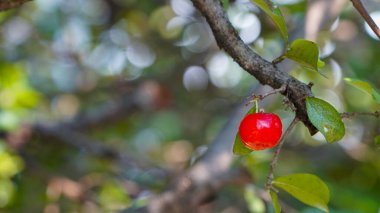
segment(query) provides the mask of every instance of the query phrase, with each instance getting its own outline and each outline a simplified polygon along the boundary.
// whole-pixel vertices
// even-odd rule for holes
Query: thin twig
[[[284,60],[285,59],[287,58],[283,55],[282,55],[276,58],[272,61],[272,64],[277,64]]]
[[[340,115],[342,119],[355,117],[356,116],[373,116],[379,118],[380,118],[380,111],[376,111],[374,112],[348,112],[340,113]]]
[[[276,165],[277,162],[283,145],[285,141],[285,139],[289,134],[296,124],[299,121],[297,117],[295,117],[288,127],[280,140],[278,147],[274,154],[273,158],[270,165],[270,170],[267,178],[266,189],[268,189],[268,190],[272,188],[272,181],[274,178],[274,172]]]
[[[373,31],[377,36],[380,40],[380,30],[379,28],[371,17],[368,13],[361,1],[362,0],[351,0],[352,3],[355,8],[360,14],[364,19]]]
[[[287,88],[287,84],[283,84],[280,88],[271,90],[271,91],[265,94],[261,95],[257,95],[253,94],[248,97],[250,103],[256,100],[262,100],[269,96],[274,94],[281,93],[285,92]]]

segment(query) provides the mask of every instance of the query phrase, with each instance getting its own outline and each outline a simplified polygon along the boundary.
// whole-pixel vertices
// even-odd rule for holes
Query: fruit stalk
[[[272,182],[274,178],[274,172],[281,150],[287,136],[291,131],[297,123],[299,121],[297,117],[295,117],[286,130],[279,142],[279,144],[277,149],[274,154],[273,158],[270,165],[270,169],[269,173],[267,177],[266,189],[268,190],[273,189]]]

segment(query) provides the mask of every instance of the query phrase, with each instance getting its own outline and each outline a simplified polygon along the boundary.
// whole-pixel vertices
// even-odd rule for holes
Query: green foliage
[[[103,185],[99,193],[99,201],[102,205],[104,209],[108,211],[113,210],[113,211],[118,210],[124,209],[130,205],[130,200],[128,195],[125,191],[121,184],[112,182]]]
[[[28,111],[37,106],[40,100],[40,96],[38,92],[33,89],[29,84],[27,76],[25,74],[25,67],[19,64],[15,64],[11,65],[0,65],[0,70],[0,129],[8,130],[12,130],[16,128],[22,118],[23,120]]]
[[[327,143],[332,143],[342,139],[345,134],[345,128],[344,124],[341,119],[340,115],[332,105],[325,101],[314,97],[307,97],[306,100],[306,104],[308,116],[312,124],[323,134],[326,139]]]
[[[320,68],[323,68],[325,66],[325,62],[319,59],[318,60],[317,66]]]
[[[238,132],[237,131],[233,147],[233,153],[237,155],[247,155],[251,153],[252,151],[252,150],[248,148],[244,145]],[[257,112],[257,103],[255,100],[254,103],[252,107],[247,113],[246,115],[251,114]]]
[[[236,137],[234,143],[233,149],[233,153],[237,155],[247,155],[251,153],[252,151],[252,150],[246,147],[243,143],[239,134],[238,132],[236,135]]]
[[[266,207],[264,202],[257,194],[254,187],[252,186],[246,186],[245,189],[244,197],[248,205],[248,209],[249,209],[251,213],[264,212],[265,212]]]
[[[10,178],[20,172],[23,168],[23,162],[20,158],[20,157],[14,154],[4,151],[3,150],[0,154],[0,178]]]
[[[366,93],[372,97],[374,101],[380,104],[380,95],[374,87],[373,89],[373,86],[367,82],[361,80],[349,78],[345,78],[344,80],[349,84],[362,91]]]
[[[277,194],[274,192],[273,191],[269,191],[270,196],[271,196],[273,207],[274,207],[275,213],[281,213],[281,207],[278,201]]]
[[[326,212],[329,211],[328,207],[328,203],[330,198],[330,194],[329,190],[327,186],[321,179],[314,175],[310,174],[293,174],[277,178],[273,182],[274,186],[282,189],[290,194],[302,202],[306,204],[320,209]]]
[[[37,92],[29,86],[27,78],[25,75],[25,71],[23,66],[17,64],[13,65],[4,65],[0,66],[0,76],[1,74],[0,83],[0,107],[5,108],[31,108],[37,105],[39,100],[39,96]]]
[[[13,183],[11,179],[17,174],[24,168],[24,165],[22,159],[17,155],[7,150],[6,146],[3,141],[0,141],[0,208],[7,206],[12,200],[13,197],[16,191],[15,185]]]
[[[222,0],[222,3],[225,10],[227,10],[229,6],[229,0]]]
[[[378,148],[380,148],[380,135],[376,135],[378,136],[375,136],[374,141],[375,146]]]
[[[11,180],[9,179],[0,179],[0,208],[4,207],[10,203],[16,191],[15,187]]]
[[[250,0],[262,9],[272,20],[276,25],[280,31],[281,34],[286,44],[287,47],[288,45],[288,33],[284,17],[283,16],[280,9],[275,5],[274,5],[268,0]]]
[[[296,62],[302,66],[303,67],[307,69],[313,70],[318,72],[318,67],[322,67],[324,66],[324,62],[320,60],[319,59],[319,52],[317,44],[311,41],[302,39],[297,39],[291,43],[290,48],[285,52],[284,56]]]

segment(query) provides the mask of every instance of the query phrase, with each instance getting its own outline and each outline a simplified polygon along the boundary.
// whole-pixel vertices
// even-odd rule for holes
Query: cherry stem
[[[286,138],[297,123],[299,121],[297,117],[295,117],[288,127],[280,140],[278,147],[274,154],[273,158],[270,165],[270,169],[269,173],[267,177],[266,188],[268,190],[273,190],[272,182],[274,178],[274,172],[279,156],[280,153]]]
[[[262,100],[267,97],[274,94],[281,93],[285,92],[287,88],[287,84],[283,84],[280,88],[276,89],[274,89],[271,91],[265,94],[261,95],[257,95],[253,94],[250,96],[249,95],[249,99],[251,99],[250,103],[251,102],[253,102],[257,103],[257,101]],[[256,106],[258,106],[257,104]]]
[[[274,59],[272,62],[272,64],[277,64],[284,60],[285,58],[286,60],[286,56],[283,55],[279,56],[280,57]]]
[[[258,113],[259,112],[259,108],[258,101],[257,99],[254,99],[254,103],[256,107],[255,109],[255,113]]]

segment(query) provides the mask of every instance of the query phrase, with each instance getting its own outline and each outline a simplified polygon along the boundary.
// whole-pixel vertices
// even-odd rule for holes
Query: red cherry
[[[261,150],[273,147],[277,145],[281,137],[282,133],[282,124],[280,118],[276,114],[268,113],[255,113],[253,114],[249,114],[241,121],[239,129],[239,133],[243,143],[249,148],[253,150]]]

